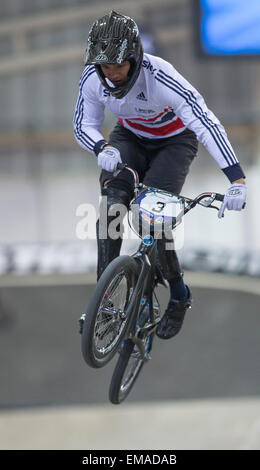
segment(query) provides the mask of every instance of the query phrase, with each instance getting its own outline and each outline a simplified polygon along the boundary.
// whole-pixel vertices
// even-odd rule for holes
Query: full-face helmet
[[[90,30],[88,40],[88,46],[85,59],[85,65],[94,64],[99,78],[104,86],[115,98],[120,99],[126,95],[132,87],[138,77],[142,65],[143,55],[143,49],[138,28],[134,20],[129,17],[119,14],[112,10],[110,13],[95,21]],[[121,64],[125,61],[130,61],[130,68],[127,81],[118,87],[113,87],[109,86],[103,73],[101,67],[102,64]]]

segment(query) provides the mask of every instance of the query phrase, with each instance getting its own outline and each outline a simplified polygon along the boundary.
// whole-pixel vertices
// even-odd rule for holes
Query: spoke
[[[114,324],[117,322],[111,322],[106,325],[104,325],[103,329],[103,333],[106,333],[107,336],[108,332],[113,331],[111,330],[115,329],[115,326],[118,326]],[[102,334],[101,330],[99,333],[100,334]]]
[[[96,328],[96,336],[100,336],[104,334],[106,331],[107,333],[110,327],[111,329],[111,322],[109,323],[105,323],[107,324],[102,325],[102,327],[98,328]]]
[[[106,302],[112,302],[114,306],[119,306],[117,307],[123,309],[125,305],[127,294],[127,283],[126,278],[119,275],[118,276],[117,283],[116,281],[112,287],[113,288],[108,287],[107,292],[108,290],[108,295],[106,299]]]
[[[99,320],[97,320],[96,324],[96,328],[97,328],[103,324],[109,323],[113,321],[114,316],[111,315],[110,318],[103,318]]]
[[[120,389],[121,394],[124,394],[127,389],[131,386],[131,384],[135,378],[142,364],[142,360],[137,358],[134,358],[132,354],[131,354],[128,365],[126,369],[126,372],[124,377],[123,378],[122,383]]]
[[[137,346],[134,346],[134,348],[130,356],[127,364],[125,370],[122,380],[119,393],[120,393],[121,397],[125,397],[124,396],[131,386],[135,380],[139,372],[142,365],[143,361],[141,354]],[[147,348],[149,343],[149,341],[147,337],[145,340],[145,348]]]
[[[96,346],[99,351],[103,351],[110,347],[110,346],[115,340],[118,334],[118,333],[122,327],[123,322],[117,321],[116,322],[114,318],[109,319],[111,320],[104,319],[106,320],[101,321],[97,327],[95,329]]]
[[[98,327],[97,326],[95,330],[96,336],[98,336],[107,335],[109,331],[110,331],[115,328],[116,325],[118,325],[118,322],[113,321],[115,320],[112,320],[104,322],[104,324]]]

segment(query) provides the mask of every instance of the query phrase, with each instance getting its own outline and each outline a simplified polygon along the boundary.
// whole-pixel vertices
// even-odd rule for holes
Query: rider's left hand
[[[218,217],[221,218],[225,215],[224,214],[225,209],[229,210],[233,210],[240,211],[244,206],[246,199],[246,193],[247,189],[245,184],[235,183],[226,191],[226,192],[221,206],[219,210]]]

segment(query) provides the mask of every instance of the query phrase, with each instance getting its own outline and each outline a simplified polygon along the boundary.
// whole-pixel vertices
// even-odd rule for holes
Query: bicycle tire
[[[122,403],[126,399],[133,387],[143,367],[145,360],[141,358],[137,359],[136,360],[129,372],[130,376],[125,378],[125,374],[131,357],[136,347],[134,343],[128,338],[125,343],[122,347],[119,358],[115,367],[112,377],[109,390],[109,399],[111,403],[117,405]],[[148,349],[148,353],[151,350],[154,333],[153,333],[147,338],[150,343],[146,346],[150,349]],[[138,351],[135,353],[138,354]]]
[[[107,364],[114,356],[122,342],[129,318],[123,317],[131,299],[134,288],[136,284],[139,270],[137,262],[130,256],[126,255],[122,255],[113,260],[107,267],[102,274],[92,295],[89,303],[83,327],[81,345],[82,354],[85,361],[88,365],[94,368],[100,368]],[[121,279],[125,279],[125,283],[120,292]],[[111,342],[106,346],[101,346],[105,340]],[[117,306],[120,300],[121,295],[121,308]],[[109,337],[112,333],[112,338],[109,340]],[[124,287],[125,293],[121,292]],[[116,295],[120,296],[117,299]],[[119,318],[121,314],[122,318]]]

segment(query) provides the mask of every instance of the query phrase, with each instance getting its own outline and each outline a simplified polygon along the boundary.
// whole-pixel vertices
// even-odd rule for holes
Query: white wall
[[[0,211],[1,221],[0,242],[5,244],[25,242],[52,242],[77,241],[76,232],[76,226],[80,219],[76,214],[77,206],[85,203],[92,204],[98,212],[99,196],[98,170],[92,162],[87,172],[48,176],[42,177],[24,175],[19,177],[18,175],[8,178],[4,175],[0,175]],[[252,167],[247,173],[248,198],[246,208],[242,213],[226,212],[224,219],[219,220],[216,211],[200,207],[196,208],[186,215],[184,225],[185,245],[190,246],[213,247],[225,247],[231,249],[236,249],[260,251],[260,229],[258,201],[258,185],[260,174],[260,168]],[[192,197],[204,191],[224,192],[230,184],[220,170],[213,171],[209,169],[202,174],[195,166],[188,177],[182,192],[185,196]]]

